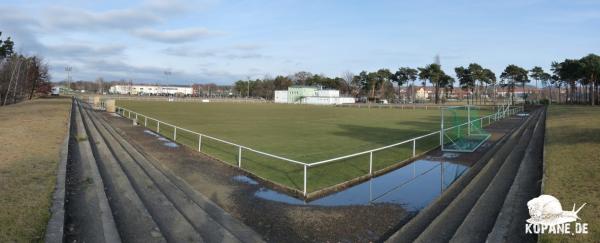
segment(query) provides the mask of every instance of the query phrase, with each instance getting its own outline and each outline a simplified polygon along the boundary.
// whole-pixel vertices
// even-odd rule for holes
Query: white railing
[[[338,161],[363,155],[369,154],[369,175],[373,176],[373,153],[408,143],[412,143],[412,155],[401,162],[407,159],[411,159],[417,156],[416,151],[416,145],[417,141],[431,136],[438,135],[441,137],[441,132],[437,131],[385,146],[352,154],[315,162],[311,163],[307,163],[279,156],[264,152],[242,145],[186,129],[160,120],[155,118],[120,107],[116,107],[116,112],[122,116],[131,119],[135,119],[139,123],[138,116],[144,116],[144,127],[148,127],[148,120],[152,120],[156,122],[156,132],[160,134],[160,125],[173,127],[173,140],[177,142],[177,131],[180,130],[198,136],[198,145],[197,150],[202,152],[202,140],[207,138],[216,141],[233,146],[238,148],[237,157],[237,167],[249,173],[254,173],[242,167],[242,152],[245,150],[257,153],[269,157],[303,166],[303,188],[301,192],[306,196],[307,192],[308,174],[308,168]],[[486,116],[448,128],[444,128],[445,131],[469,124],[480,122],[482,128],[486,119],[488,125],[495,121],[511,116],[523,110],[523,106],[519,106],[506,110],[502,110]],[[440,138],[440,144],[444,141]],[[436,146],[426,151],[436,148]]]

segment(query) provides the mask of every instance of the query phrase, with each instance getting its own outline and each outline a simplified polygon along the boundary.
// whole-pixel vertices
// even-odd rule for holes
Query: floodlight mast
[[[72,66],[67,66],[66,65],[65,70],[67,73],[67,88],[70,89],[71,89],[71,77],[70,73],[72,70]]]
[[[164,71],[164,73],[167,79],[167,85],[169,82],[169,76],[173,74],[172,73],[171,71]]]

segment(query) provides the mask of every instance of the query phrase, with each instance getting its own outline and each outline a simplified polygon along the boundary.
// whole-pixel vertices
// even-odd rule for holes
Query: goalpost
[[[482,120],[480,120],[480,107],[468,105],[466,106],[456,106],[444,108],[441,109],[441,120],[440,141],[442,151],[459,152],[473,152],[486,141],[490,138],[491,134],[482,128]]]

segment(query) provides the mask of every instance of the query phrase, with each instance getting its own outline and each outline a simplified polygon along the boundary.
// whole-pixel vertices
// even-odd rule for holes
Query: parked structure
[[[193,95],[193,87],[173,86],[168,86],[146,85],[115,85],[110,88],[109,92],[112,94],[120,94],[143,95],[173,95],[177,94],[188,95]]]
[[[275,96],[274,103],[287,103],[306,104],[329,105],[338,104],[355,103],[355,99],[351,97],[340,97],[340,93],[339,90],[334,90],[320,89],[319,87],[309,86],[292,86],[285,90],[279,90],[275,91]]]
[[[51,91],[51,95],[54,96],[59,96],[60,94],[60,87],[52,87]]]

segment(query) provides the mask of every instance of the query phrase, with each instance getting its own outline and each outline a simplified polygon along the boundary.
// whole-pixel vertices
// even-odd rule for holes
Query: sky
[[[0,23],[1,39],[11,36],[18,52],[42,56],[49,66],[53,82],[66,80],[65,66],[71,66],[73,80],[95,80],[100,77],[106,80],[130,79],[137,83],[189,84],[194,83],[230,84],[239,79],[271,77],[303,71],[330,76],[340,76],[346,72],[375,71],[383,67],[394,71],[401,67],[422,67],[433,62],[435,56],[439,54],[443,70],[453,76],[455,67],[476,62],[499,75],[509,63],[529,69],[537,65],[548,71],[552,61],[581,57],[590,53],[600,53],[600,0],[523,0],[483,1],[458,0],[446,1],[386,1],[238,0],[169,1],[163,0],[115,1],[86,0],[74,1],[53,0],[45,1],[0,0]]]

